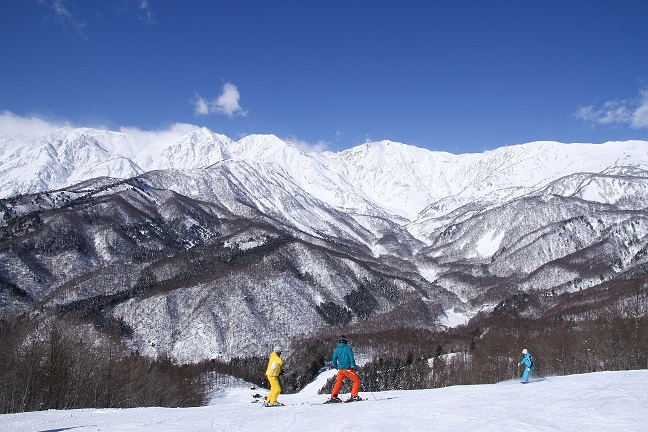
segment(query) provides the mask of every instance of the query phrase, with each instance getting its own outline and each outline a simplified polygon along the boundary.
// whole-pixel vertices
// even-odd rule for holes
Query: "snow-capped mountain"
[[[456,155],[431,151],[389,141],[369,143],[341,152],[308,153],[272,135],[252,135],[236,141],[202,128],[167,143],[136,139],[126,133],[88,129],[64,129],[28,142],[16,136],[0,136],[0,214],[0,316],[45,309],[98,322],[116,321],[136,349],[147,355],[169,354],[182,362],[264,351],[263,344],[313,333],[330,326],[413,327],[431,328],[493,308],[521,293],[540,297],[520,314],[538,315],[565,309],[562,293],[607,287],[604,294],[609,302],[623,301],[622,281],[648,268],[648,142],[636,141],[589,144],[531,143],[474,154]]]
[[[64,129],[26,143],[16,136],[0,136],[0,197],[57,189],[102,176],[125,179],[154,170],[174,168],[181,169],[204,168],[225,160],[248,160],[269,164],[288,175],[294,183],[313,196],[337,208],[347,211],[367,212],[375,206],[394,216],[401,216],[410,221],[416,220],[420,212],[443,201],[445,211],[451,211],[458,206],[505,191],[510,199],[515,193],[524,194],[527,188],[540,188],[561,177],[577,173],[598,173],[618,167],[645,167],[648,163],[648,150],[644,141],[613,142],[602,144],[564,144],[553,142],[538,142],[502,148],[478,154],[456,155],[432,151],[390,141],[367,143],[342,152],[304,153],[295,146],[272,135],[250,135],[237,142],[203,128],[190,132],[169,145],[138,140],[125,133],[91,129]]]

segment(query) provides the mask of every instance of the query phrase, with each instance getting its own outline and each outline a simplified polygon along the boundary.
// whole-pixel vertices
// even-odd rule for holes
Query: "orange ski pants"
[[[332,397],[337,397],[345,377],[352,380],[352,387],[351,396],[358,396],[359,389],[361,382],[360,378],[354,369],[351,368],[347,369],[339,369],[337,375],[336,382],[332,391]]]

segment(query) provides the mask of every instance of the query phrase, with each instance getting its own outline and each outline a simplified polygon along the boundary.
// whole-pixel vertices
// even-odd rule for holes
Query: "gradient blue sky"
[[[453,153],[479,152],[502,146],[540,140],[571,142],[602,142],[610,140],[648,139],[648,1],[474,1],[228,0],[5,0],[0,3],[0,113],[4,118],[1,134],[11,128],[11,119],[38,118],[53,124],[165,130],[177,122],[203,126],[234,139],[253,133],[269,133],[336,152],[365,142],[386,139]]]

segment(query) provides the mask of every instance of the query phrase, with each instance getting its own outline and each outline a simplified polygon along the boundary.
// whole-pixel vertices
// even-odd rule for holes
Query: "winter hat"
[[[348,341],[347,337],[345,335],[341,335],[339,341],[341,343],[347,343]]]
[[[278,353],[282,352],[282,347],[279,345],[278,345],[274,347],[274,352]]]
[[[523,354],[527,354],[528,353],[527,349],[523,349],[522,352]]]

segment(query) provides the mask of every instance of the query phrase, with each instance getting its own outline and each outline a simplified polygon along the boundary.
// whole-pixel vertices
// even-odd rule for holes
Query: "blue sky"
[[[415,0],[406,1],[300,0],[3,0],[0,4],[0,133],[9,132],[13,124],[36,119],[49,124],[164,131],[179,123],[203,126],[234,139],[253,133],[269,133],[319,149],[338,151],[366,142],[386,139],[453,153],[479,152],[502,146],[540,140],[591,142],[648,138],[648,1],[449,1]]]

